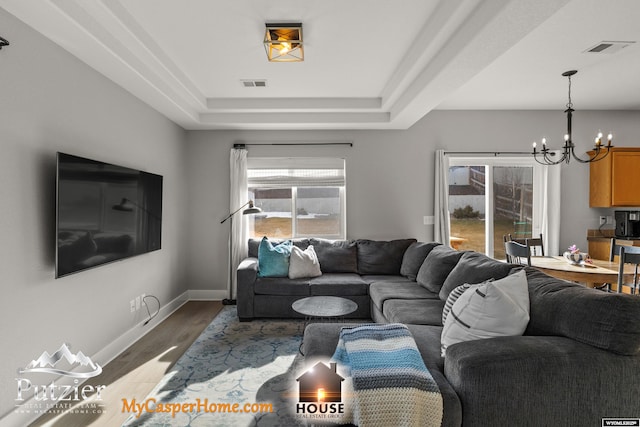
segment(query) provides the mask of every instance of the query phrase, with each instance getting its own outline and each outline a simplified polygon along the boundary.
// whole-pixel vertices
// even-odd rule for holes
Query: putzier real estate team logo
[[[331,362],[328,366],[322,362],[318,362],[310,368],[296,379],[298,383],[298,402],[296,405],[296,413],[299,417],[310,418],[326,418],[337,417],[344,412],[344,403],[342,403],[342,396],[341,389],[344,378],[337,373],[337,367],[336,363]]]
[[[72,353],[67,344],[62,344],[60,348],[51,355],[45,350],[38,358],[33,360],[24,368],[17,370],[21,376],[35,374],[51,374],[61,377],[73,378],[73,384],[58,385],[53,380],[45,384],[37,384],[29,378],[16,378],[17,384],[17,396],[16,400],[19,405],[32,398],[37,402],[81,401],[95,396],[97,400],[101,400],[100,393],[107,387],[103,385],[80,385],[80,379],[86,379],[94,377],[102,373],[102,367],[81,352]]]
[[[45,350],[39,358],[31,361],[25,368],[19,370],[19,374],[32,373],[48,373],[66,376],[76,378],[90,378],[99,375],[102,371],[101,366],[95,363],[80,351],[76,354],[72,353],[66,343],[62,345],[58,350],[51,355]],[[68,369],[55,368],[62,361],[68,362]],[[79,366],[81,369],[77,370]]]

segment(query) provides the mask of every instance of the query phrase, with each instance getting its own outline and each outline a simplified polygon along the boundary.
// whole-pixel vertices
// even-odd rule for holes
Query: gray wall
[[[566,125],[564,113],[559,111],[434,111],[408,130],[363,131],[196,131],[188,133],[186,159],[189,169],[189,197],[190,215],[188,255],[188,282],[192,289],[225,289],[228,227],[218,222],[229,213],[229,151],[235,142],[253,143],[350,140],[354,142],[353,148],[307,146],[301,147],[249,146],[249,156],[337,156],[346,158],[347,190],[347,238],[385,239],[411,237],[429,241],[433,235],[433,226],[423,226],[423,215],[433,215],[434,151],[439,148],[454,151],[530,151],[532,142],[546,136],[552,147],[559,147]],[[589,166],[572,161],[570,165],[556,166],[562,168],[562,182],[561,229],[560,250],[574,243],[587,250],[586,229],[598,227],[598,215],[611,214],[610,209],[589,209],[588,204]],[[589,149],[598,129],[614,132],[616,146],[638,146],[636,135],[640,135],[640,112],[615,112],[577,111],[574,115],[574,139],[583,152]]]
[[[140,293],[154,294],[164,303],[183,293],[188,288],[184,278],[185,260],[181,250],[184,246],[185,211],[181,208],[186,202],[183,149],[186,132],[4,11],[0,8],[0,30],[12,44],[0,51],[0,234],[0,279],[2,294],[0,298],[0,418],[13,410],[16,396],[16,371],[46,351],[53,352],[65,343],[91,357],[141,322],[143,310],[131,315],[129,308],[129,300]],[[54,279],[55,229],[55,164],[57,151],[98,159],[164,175],[163,250],[121,261],[60,279]]]

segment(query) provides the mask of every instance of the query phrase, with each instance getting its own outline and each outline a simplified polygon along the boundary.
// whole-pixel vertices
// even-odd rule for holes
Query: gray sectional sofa
[[[477,283],[490,279],[499,279],[515,271],[516,266],[497,261],[475,252],[459,252],[438,243],[403,242],[406,247],[399,263],[397,254],[380,256],[376,262],[393,264],[384,274],[336,273],[357,275],[366,285],[369,314],[376,323],[396,322],[407,324],[427,367],[440,387],[444,404],[443,426],[550,426],[600,426],[605,418],[640,418],[640,298],[636,296],[603,292],[553,278],[533,268],[526,268],[530,307],[530,320],[523,335],[475,340],[456,343],[448,347],[445,358],[441,355],[442,311],[450,291],[462,283]],[[352,286],[337,284],[338,276],[334,276],[331,286],[310,282],[300,288],[285,287],[287,279],[265,283],[253,277],[253,263],[250,257],[238,271],[239,282],[238,309],[240,317],[285,317],[292,314],[287,309],[288,301],[325,291],[361,301],[366,295],[348,295]],[[314,323],[306,327],[303,344],[304,357],[310,361],[329,358],[334,353],[343,323]],[[356,261],[363,260],[363,272],[375,271],[369,250],[375,248],[386,250],[393,246],[399,251],[400,243],[362,241],[365,257],[358,257],[359,241],[334,243],[356,249]],[[278,308],[260,308],[256,304],[278,301]],[[300,295],[285,295],[285,289],[295,290]],[[253,291],[250,303],[245,299]],[[359,294],[364,289],[357,284]]]
[[[258,248],[261,240],[249,239],[248,257],[242,261],[237,270],[237,305],[238,315],[241,321],[249,321],[255,318],[293,318],[302,316],[291,309],[292,302],[308,296],[341,296],[352,300],[358,304],[358,310],[347,317],[366,319],[370,318],[370,305],[369,288],[372,283],[382,281],[413,281],[401,274],[405,252],[416,239],[401,239],[390,241],[357,240],[351,241],[336,241],[324,239],[293,239],[294,245],[304,249],[313,244],[323,275],[313,278],[293,279],[277,277],[258,277]]]

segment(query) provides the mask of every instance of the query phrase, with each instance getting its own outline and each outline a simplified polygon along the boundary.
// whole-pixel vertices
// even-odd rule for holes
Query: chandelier
[[[560,157],[554,160],[550,157],[556,155],[555,151],[548,148],[546,144],[546,138],[541,138],[542,148],[538,151],[536,142],[533,142],[533,150],[532,154],[538,163],[546,165],[555,165],[563,163],[569,163],[572,157],[577,161],[581,163],[588,163],[604,159],[607,155],[612,147],[612,142],[613,136],[610,132],[607,137],[607,143],[605,147],[602,140],[603,136],[602,132],[599,131],[595,139],[594,149],[588,154],[589,158],[585,159],[578,157],[575,153],[575,146],[572,140],[572,114],[574,111],[571,99],[571,77],[577,73],[577,70],[570,70],[561,74],[568,79],[568,102],[566,105],[567,109],[564,111],[567,115],[567,132],[564,136],[564,146],[562,147]]]

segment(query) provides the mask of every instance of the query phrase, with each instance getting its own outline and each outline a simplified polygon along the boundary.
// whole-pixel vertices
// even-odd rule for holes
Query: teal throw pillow
[[[269,241],[267,237],[264,236],[258,247],[258,277],[287,277],[289,272],[289,260],[292,248],[292,242],[289,240],[284,241],[274,246],[272,242]]]

